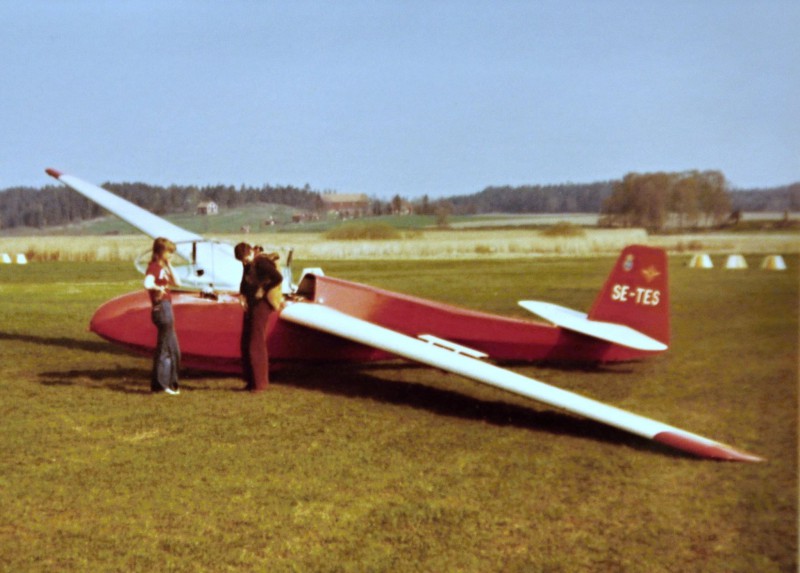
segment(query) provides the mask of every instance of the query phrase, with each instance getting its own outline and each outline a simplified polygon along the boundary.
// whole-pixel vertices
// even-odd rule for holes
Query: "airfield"
[[[279,371],[268,391],[255,397],[241,391],[239,379],[186,371],[180,397],[154,396],[149,391],[150,359],[127,354],[86,331],[90,316],[102,302],[142,286],[131,262],[151,241],[138,236],[0,237],[0,251],[30,253],[28,265],[0,265],[0,407],[3,413],[0,566],[3,571],[459,571],[786,572],[798,570],[798,235],[776,233],[650,237],[643,231],[589,231],[585,237],[542,238],[529,229],[411,234],[394,242],[334,242],[313,233],[252,235],[252,240],[296,249],[294,268],[323,267],[327,274],[470,308],[529,319],[515,301],[529,297],[587,311],[621,247],[635,241],[669,249],[673,341],[669,352],[644,362],[588,367],[560,364],[504,365],[525,375],[695,432],[767,458],[763,463],[728,463],[697,459],[613,429],[474,382],[400,361],[357,366],[305,365]],[[780,272],[759,269],[765,254],[783,254],[788,269]],[[689,269],[687,262],[695,252],[711,253],[713,269]],[[744,254],[748,269],[723,269],[725,255]]]

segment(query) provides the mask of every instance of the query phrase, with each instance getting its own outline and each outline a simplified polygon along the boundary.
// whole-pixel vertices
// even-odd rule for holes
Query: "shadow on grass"
[[[91,369],[74,369],[59,371],[43,372],[39,374],[40,383],[45,386],[78,386],[115,391],[130,394],[150,394],[150,382],[151,370],[149,366],[144,368],[132,368],[126,367]],[[183,386],[192,390],[219,390],[219,385],[209,380],[210,374],[188,370],[181,372],[180,381]]]
[[[129,356],[133,354],[102,340],[82,340],[65,337],[50,337],[16,333],[0,332],[0,341],[14,341],[44,345],[45,346],[57,346],[72,350],[80,350],[97,353],[104,353]]]
[[[40,373],[41,384],[45,386],[81,386],[116,391],[131,394],[145,394],[150,393],[149,384],[150,370],[142,368],[120,368],[115,368],[54,371]]]
[[[606,373],[621,374],[629,374],[635,371],[634,366],[638,361],[627,361],[606,363],[600,362],[589,362],[558,360],[541,360],[534,364],[540,369],[550,369],[568,372]],[[524,367],[530,367],[533,363],[524,361],[503,361],[496,364],[502,368]]]
[[[479,399],[456,391],[428,386],[423,383],[388,380],[370,374],[369,370],[392,371],[420,370],[425,368],[412,364],[399,363],[390,365],[298,366],[281,369],[271,375],[272,382],[277,385],[307,389],[333,395],[372,400],[383,403],[425,410],[441,416],[475,421],[497,426],[506,426],[546,433],[578,437],[627,447],[642,451],[655,451],[672,457],[690,458],[694,457],[595,421],[551,410],[540,410],[533,400],[530,407],[500,401]],[[150,368],[115,368],[54,371],[40,373],[41,384],[48,386],[70,386],[77,385],[132,394],[150,394],[149,384]],[[194,371],[185,371],[180,374],[183,387],[193,390],[220,390],[219,375]]]
[[[379,402],[425,410],[442,416],[483,422],[495,426],[507,426],[540,432],[578,437],[628,447],[642,451],[655,451],[672,457],[696,459],[695,457],[621,430],[589,419],[551,410],[540,411],[538,402],[532,401],[530,407],[499,401],[489,401],[446,389],[436,388],[419,383],[388,380],[369,375],[370,366],[336,366],[334,371],[330,368],[313,367],[293,368],[280,371],[271,378],[276,384],[314,390],[328,394],[372,400]],[[399,364],[397,369],[417,369],[424,368],[412,364]],[[384,370],[388,367],[384,365],[373,368]]]

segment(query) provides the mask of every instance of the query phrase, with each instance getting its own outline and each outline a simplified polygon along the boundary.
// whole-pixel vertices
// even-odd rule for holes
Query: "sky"
[[[0,0],[0,189],[20,185],[40,187],[54,182],[43,171],[49,166],[95,183],[140,181],[152,184],[241,185],[285,184],[388,198],[473,194],[488,186],[581,183],[618,179],[631,172],[721,169],[733,188],[771,187],[800,181],[800,3],[795,0],[527,0],[210,1]]]

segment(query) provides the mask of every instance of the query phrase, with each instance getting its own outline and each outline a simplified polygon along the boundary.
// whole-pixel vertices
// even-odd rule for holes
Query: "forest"
[[[451,197],[445,200],[451,204],[455,214],[475,214],[496,212],[509,213],[599,213],[604,200],[612,193],[613,181],[584,184],[576,184],[570,183],[557,185],[489,186],[477,194]]]
[[[722,173],[715,171],[690,171],[683,173],[629,173],[620,180],[584,184],[570,183],[554,185],[489,186],[477,193],[433,199],[426,195],[410,201],[398,195],[389,200],[373,197],[371,212],[376,215],[398,212],[400,204],[409,203],[419,214],[548,213],[602,213],[608,224],[659,229],[671,215],[677,216],[682,225],[710,224],[734,212],[783,211],[800,211],[800,182],[785,186],[766,189],[731,190]],[[260,187],[219,185],[202,187],[172,185],[165,187],[138,183],[106,183],[101,186],[159,215],[194,212],[198,204],[204,201],[215,201],[222,210],[259,202],[281,204],[309,211],[322,210],[321,192],[308,187],[264,185]],[[17,187],[0,190],[0,231],[24,227],[37,228],[65,225],[104,216],[103,209],[66,187],[49,185],[41,188]]]

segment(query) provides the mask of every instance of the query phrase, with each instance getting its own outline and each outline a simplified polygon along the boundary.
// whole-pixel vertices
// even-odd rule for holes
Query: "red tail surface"
[[[664,250],[640,245],[633,245],[625,248],[620,255],[610,275],[588,314],[589,319],[626,325],[669,346],[670,334],[668,276],[667,254]]]

